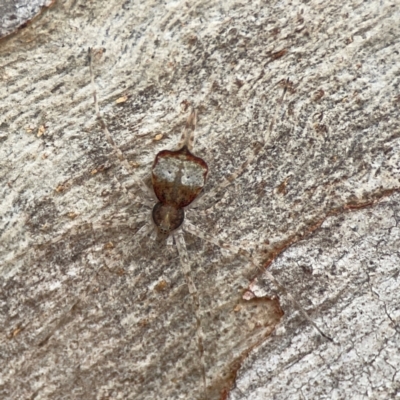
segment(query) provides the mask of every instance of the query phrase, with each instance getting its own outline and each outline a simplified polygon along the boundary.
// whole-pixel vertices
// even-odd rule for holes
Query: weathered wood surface
[[[0,3],[0,38],[10,35],[16,32],[20,29],[24,29],[31,21],[41,13],[41,11],[52,4],[54,0],[2,0]]]
[[[189,221],[212,236],[242,245],[256,256],[258,267],[185,233],[195,283],[201,300],[209,399],[382,398],[392,398],[399,394],[399,298],[398,293],[400,152],[399,105],[399,2],[386,2],[214,2],[201,0],[196,2],[59,1],[26,28],[0,42],[0,234],[0,364],[0,399],[155,399],[200,399],[202,394],[195,319],[176,248],[153,248],[151,238],[140,240],[137,233],[150,211],[130,197],[147,201],[135,182],[138,177],[147,181],[156,152],[176,146],[191,106],[198,108],[196,154],[206,159],[211,173],[204,193],[210,192],[267,140],[256,158],[223,194],[198,203],[187,214]],[[100,106],[113,137],[133,167],[133,176],[122,168],[95,117],[87,56],[88,46],[95,50],[94,68]],[[281,293],[278,298],[286,315],[281,319],[276,291],[261,273],[271,260],[270,267],[320,327],[335,339],[333,344],[322,339]],[[247,302],[241,298],[249,286],[260,297]],[[290,79],[282,104],[283,83]],[[199,211],[211,207],[205,216]]]

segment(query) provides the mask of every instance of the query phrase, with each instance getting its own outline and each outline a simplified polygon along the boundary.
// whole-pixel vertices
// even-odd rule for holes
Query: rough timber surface
[[[54,0],[2,0],[0,4],[0,38],[11,34],[15,32],[19,29],[23,29],[46,7],[50,6]]]
[[[400,14],[398,1],[306,2],[128,1],[59,1],[23,30],[0,42],[0,363],[0,398],[5,399],[155,399],[201,399],[202,386],[196,337],[196,324],[176,247],[154,248],[150,238],[139,240],[137,232],[150,215],[148,208],[127,196],[121,185],[146,202],[135,179],[148,180],[155,153],[176,146],[192,104],[198,109],[196,154],[206,160],[211,172],[204,193],[208,192],[251,155],[266,137],[266,144],[247,168],[221,196],[198,201],[186,215],[201,231],[252,250],[258,266],[185,233],[193,275],[200,296],[209,399],[232,398],[391,398],[399,395],[399,303],[389,297],[398,293],[399,222],[398,191],[400,185],[399,72]],[[95,49],[94,66],[100,106],[113,137],[133,167],[134,179],[120,164],[95,117],[87,58],[87,47]],[[323,330],[335,338],[333,344],[326,343],[296,311],[282,294],[278,294],[285,316],[281,313],[275,291],[261,272],[268,264]],[[250,301],[241,298],[249,286],[258,297]],[[286,78],[290,78],[282,105],[280,101]],[[209,206],[206,216],[199,213]]]

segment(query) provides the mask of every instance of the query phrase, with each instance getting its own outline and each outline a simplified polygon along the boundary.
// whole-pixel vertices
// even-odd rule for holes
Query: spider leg
[[[250,253],[241,247],[230,244],[220,239],[218,239],[200,230],[186,219],[183,229],[187,232],[219,247],[226,250],[230,251],[235,254],[239,254],[245,257],[252,265],[265,274],[266,278],[270,280],[277,288],[280,291],[287,297],[303,316],[318,332],[322,336],[330,341],[334,340],[322,331],[315,323],[296,299],[287,290],[282,283],[267,270],[259,266],[255,259],[251,255]]]
[[[227,177],[221,182],[213,189],[209,191],[200,198],[203,203],[206,204],[212,199],[216,197],[219,192],[223,191],[242,174],[253,161],[257,158],[261,151],[271,140],[272,135],[275,123],[283,105],[284,97],[286,93],[290,82],[288,77],[284,84],[284,89],[281,97],[278,102],[280,106],[276,108],[275,112],[272,118],[268,128],[262,138],[262,142],[256,145],[253,151],[250,155],[232,174]]]
[[[197,112],[194,108],[189,116],[186,122],[185,128],[184,129],[177,148],[180,149],[184,146],[185,146],[189,149],[188,150],[192,152],[194,147],[195,135],[195,130],[197,122]]]
[[[120,227],[131,227],[136,224],[143,221],[147,220],[147,213],[141,212],[133,215],[125,213],[121,213],[110,215],[108,219],[103,219],[103,221],[91,223],[94,230],[104,230],[104,228],[112,228],[114,229]]]
[[[138,238],[139,243],[142,239],[155,231],[155,228],[152,222],[150,221],[148,221],[137,231],[136,235]],[[155,238],[153,237],[152,237],[153,239]]]
[[[196,330],[197,334],[197,338],[198,350],[200,358],[202,379],[203,383],[203,392],[204,400],[208,400],[207,395],[207,389],[206,370],[204,354],[204,335],[201,323],[200,304],[198,292],[191,275],[191,263],[188,254],[182,230],[180,229],[173,234],[177,247],[181,262],[182,269],[190,295],[192,296],[193,305],[197,328]]]
[[[93,53],[91,49],[88,49],[90,72],[91,79],[91,83],[93,90],[93,94],[96,116],[100,123],[106,138],[110,145],[111,145],[121,164],[125,169],[131,176],[136,184],[142,191],[147,197],[152,198],[154,197],[152,192],[140,178],[136,177],[134,172],[131,166],[126,158],[115,142],[100,111],[97,93],[94,76],[93,69]],[[141,199],[137,196],[135,196],[122,184],[120,184],[123,190],[128,197],[132,200],[139,203],[146,205],[150,205],[150,201],[148,201]]]
[[[154,201],[150,200],[149,199],[137,196],[134,196],[127,186],[121,183],[115,175],[113,175],[115,181],[116,181],[117,185],[131,201],[148,207],[151,208],[154,206]],[[135,176],[133,175],[132,175],[134,183],[135,184],[137,184],[137,180]],[[140,179],[141,184],[145,185],[143,181],[141,180]],[[150,189],[146,187],[149,193],[150,193]],[[154,195],[151,196],[154,197]]]
[[[75,219],[73,225],[62,228],[62,231],[56,235],[51,237],[51,239],[40,242],[29,242],[20,247],[18,252],[4,259],[4,265],[10,264],[10,265],[14,264],[24,256],[29,253],[38,255],[50,246],[52,245],[56,245],[65,241],[72,237],[98,231],[104,232],[107,229],[130,228],[134,227],[136,224],[148,219],[148,215],[144,212],[131,215],[133,214],[120,213],[109,216],[108,219],[103,219],[96,222],[88,222],[83,220]]]

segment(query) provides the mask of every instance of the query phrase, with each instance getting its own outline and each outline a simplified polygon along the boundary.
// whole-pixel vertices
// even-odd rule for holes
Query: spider
[[[45,270],[43,285],[37,285],[35,275],[29,282],[33,295],[42,300],[39,306],[51,312],[38,312],[36,318],[21,322],[12,332],[38,332],[34,337],[39,353],[36,362],[46,368],[47,357],[56,349],[72,348],[60,366],[74,372],[57,383],[86,393],[86,382],[94,382],[85,398],[90,398],[94,384],[97,397],[115,397],[107,382],[112,382],[114,392],[128,384],[135,399],[162,398],[182,398],[215,399],[225,395],[234,382],[237,368],[252,348],[264,341],[281,319],[282,312],[277,299],[251,296],[251,280],[261,272],[291,299],[283,287],[263,266],[264,255],[259,251],[250,252],[250,243],[224,239],[224,232],[229,232],[226,219],[219,233],[219,212],[229,207],[233,192],[242,172],[257,159],[266,141],[253,148],[250,156],[224,180],[212,188],[205,188],[210,163],[200,158],[194,145],[198,113],[200,118],[202,109],[194,107],[186,116],[182,136],[176,148],[156,153],[152,169],[153,177],[152,190],[146,180],[142,181],[114,139],[99,108],[93,70],[91,80],[97,119],[101,124],[100,138],[111,145],[118,160],[113,166],[114,157],[107,152],[107,162],[83,177],[81,167],[74,183],[57,188],[58,201],[66,203],[62,190],[70,190],[69,197],[84,202],[86,191],[92,190],[99,202],[85,208],[84,221],[72,214],[66,218],[67,226],[58,227],[59,213],[50,196],[36,207],[39,212],[28,217],[27,226],[35,233],[43,231],[43,221],[49,223],[46,231],[50,238],[30,247],[28,251],[40,271]],[[195,170],[194,174],[183,179],[192,183],[186,191],[179,174],[186,169]],[[85,147],[84,151],[101,153],[101,146],[96,142],[97,147]],[[24,262],[22,253],[10,263]],[[50,374],[48,379],[59,378],[64,374]],[[166,178],[170,172],[174,178],[171,184]],[[92,140],[92,127],[85,139]],[[168,170],[169,162],[175,159],[172,170]]]
[[[154,252],[171,251],[165,250],[165,244],[170,245],[175,243],[178,251],[181,267],[191,299],[193,314],[195,318],[195,333],[197,344],[197,353],[202,384],[199,397],[203,399],[213,398],[217,392],[221,393],[220,385],[210,384],[212,374],[206,359],[209,350],[205,344],[204,323],[204,312],[202,308],[199,293],[192,275],[193,259],[189,256],[186,233],[234,255],[252,266],[253,270],[260,270],[261,266],[255,258],[243,246],[231,244],[199,229],[185,215],[186,208],[189,212],[207,216],[207,209],[200,209],[197,205],[202,202],[206,203],[220,192],[225,190],[247,167],[257,156],[262,146],[257,147],[251,156],[234,172],[214,189],[201,196],[208,173],[208,165],[203,159],[194,154],[195,130],[197,122],[197,110],[193,108],[188,117],[181,138],[175,150],[162,150],[155,157],[152,168],[152,185],[154,192],[140,179],[135,178],[135,184],[141,191],[142,195],[134,195],[123,184],[119,183],[120,187],[132,201],[152,209],[151,218],[148,214],[144,224],[135,234],[138,244],[149,235],[154,244],[149,251]],[[132,177],[136,174],[122,152],[116,144],[100,111],[98,102],[93,70],[93,50],[89,50],[90,68],[96,114],[106,138],[120,162]],[[288,296],[305,317],[317,330],[324,337],[331,340],[327,335],[320,330],[308,316],[298,303],[269,272],[265,270],[265,275],[276,285],[281,292]],[[280,102],[283,100],[289,80],[287,80]],[[152,204],[147,198],[156,197],[158,201]],[[159,286],[164,287],[167,283],[161,279]],[[195,207],[190,207],[200,198]],[[270,131],[273,126],[273,120],[270,125]]]

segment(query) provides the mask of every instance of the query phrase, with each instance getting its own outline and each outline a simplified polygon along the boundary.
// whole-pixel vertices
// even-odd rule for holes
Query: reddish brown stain
[[[310,222],[308,229],[302,235],[295,235],[276,245],[273,250],[270,251],[263,264],[263,268],[267,269],[271,264],[281,253],[294,244],[317,231],[325,220],[329,217],[350,212],[356,211],[360,209],[372,207],[379,201],[388,196],[400,191],[400,188],[394,188],[375,192],[367,199],[350,200],[345,204],[340,207],[332,209],[322,217]],[[230,375],[225,381],[219,392],[219,399],[223,400],[227,399],[236,379],[237,374],[242,362],[248,355],[250,351],[265,340],[269,336],[266,334],[263,340],[261,340],[255,345],[245,351],[241,355],[230,367]],[[280,319],[283,315],[283,311],[280,307],[278,299],[276,302],[276,309],[275,316]],[[250,301],[257,302],[263,301],[266,302],[270,299],[264,298],[255,298]],[[260,274],[259,272],[252,280],[257,278]]]
[[[276,60],[284,56],[288,51],[287,49],[283,49],[281,50],[271,54],[271,56],[272,60]]]

